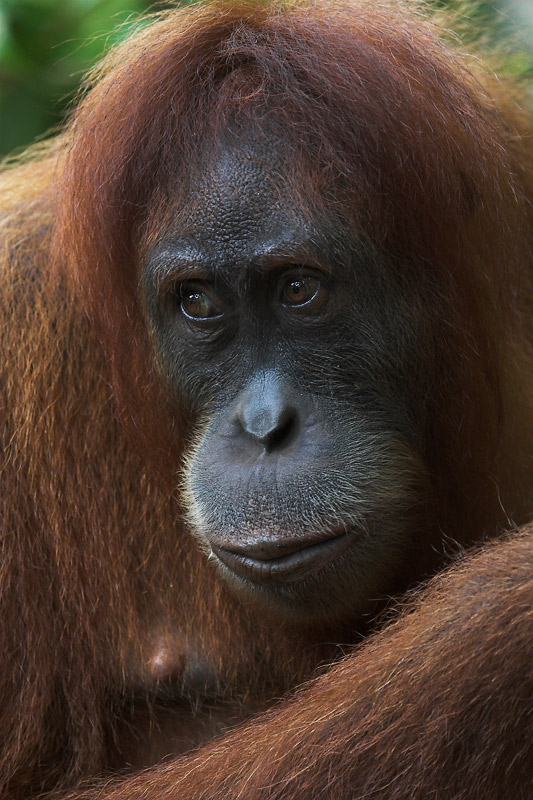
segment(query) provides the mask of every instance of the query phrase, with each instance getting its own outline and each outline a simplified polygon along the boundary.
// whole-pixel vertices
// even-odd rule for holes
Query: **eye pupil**
[[[295,306],[305,304],[316,295],[320,287],[320,283],[317,279],[310,277],[304,278],[292,278],[286,281],[283,287],[282,294],[282,302],[286,304]]]
[[[182,300],[182,307],[184,311],[188,316],[196,318],[206,316],[203,312],[206,305],[205,299],[206,301],[205,295],[199,292],[187,294]]]
[[[287,294],[290,299],[294,302],[302,302],[307,296],[307,287],[303,281],[292,281],[289,285]]]
[[[181,309],[186,316],[192,319],[204,319],[217,316],[220,312],[206,293],[196,289],[183,289],[181,292]]]

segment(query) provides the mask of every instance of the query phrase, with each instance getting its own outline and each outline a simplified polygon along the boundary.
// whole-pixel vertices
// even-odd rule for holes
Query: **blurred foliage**
[[[154,4],[145,0],[0,0],[0,154],[4,154],[29,143],[59,124],[84,72],[113,44],[126,36],[138,22],[139,15],[149,9],[165,7],[173,3]],[[474,9],[466,0],[433,0],[437,6],[460,6],[472,28],[480,32],[491,29],[504,39],[509,30],[506,3],[520,3],[533,4],[533,0],[500,0],[499,10],[493,2],[477,2]],[[517,75],[531,70],[531,54],[524,48],[510,50],[506,62]]]
[[[154,4],[143,0],[0,0],[0,153],[6,154],[14,148],[24,146],[59,123],[84,73],[110,46],[128,35],[140,15]]]

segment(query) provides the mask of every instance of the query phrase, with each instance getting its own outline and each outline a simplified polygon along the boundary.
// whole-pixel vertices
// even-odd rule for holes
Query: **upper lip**
[[[351,534],[343,529],[291,539],[265,539],[246,545],[211,543],[212,551],[223,564],[235,574],[252,582],[266,585],[291,583],[300,580],[310,573],[326,565],[346,550],[352,538]]]

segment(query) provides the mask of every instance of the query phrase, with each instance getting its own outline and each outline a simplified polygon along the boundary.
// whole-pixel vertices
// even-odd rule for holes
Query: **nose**
[[[291,441],[297,431],[299,419],[298,409],[293,391],[286,381],[275,372],[268,371],[255,376],[243,392],[238,401],[237,414],[237,419],[244,432],[254,439],[268,452],[280,449]]]

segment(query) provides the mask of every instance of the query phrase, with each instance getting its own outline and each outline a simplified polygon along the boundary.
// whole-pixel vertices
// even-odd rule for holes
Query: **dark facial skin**
[[[364,611],[370,599],[394,589],[399,569],[416,543],[424,513],[421,488],[425,478],[420,456],[418,399],[411,395],[409,376],[416,365],[417,330],[408,290],[342,226],[301,211],[284,186],[282,149],[274,137],[269,147],[248,141],[221,151],[197,186],[188,213],[150,250],[142,272],[147,311],[164,368],[176,393],[187,398],[198,421],[198,435],[189,457],[183,493],[194,535],[221,574],[245,600],[279,619],[314,622],[355,617]]]

